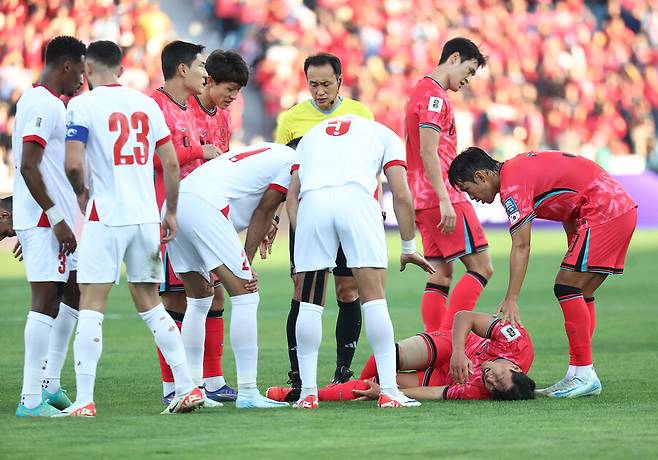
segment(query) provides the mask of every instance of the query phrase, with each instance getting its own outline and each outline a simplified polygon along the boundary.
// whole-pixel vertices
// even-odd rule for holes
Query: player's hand
[[[219,156],[222,152],[215,146],[211,144],[204,144],[203,146],[202,144],[203,158],[206,160],[210,160],[215,158]]]
[[[20,261],[23,261],[23,257],[22,248],[20,241],[17,241],[12,251],[14,258],[16,258]]]
[[[517,302],[509,299],[504,299],[499,305],[496,311],[495,315],[503,314],[502,321],[508,322],[515,326],[517,325],[522,325],[520,318],[519,308]]]
[[[165,216],[162,222],[162,233],[161,244],[166,244],[170,242],[175,238],[177,231],[177,224],[176,215],[169,212],[166,212]]]
[[[248,292],[253,293],[258,292],[258,276],[252,266],[251,269],[252,279],[246,282],[245,287],[245,288]]]
[[[53,227],[53,231],[56,237],[59,244],[59,253],[67,256],[73,253],[77,246],[77,242],[75,237],[72,231],[66,222],[63,220],[57,224]]]
[[[453,380],[460,384],[467,383],[471,375],[474,373],[473,364],[463,351],[458,353],[453,353],[450,362],[450,374]]]
[[[352,391],[355,396],[359,396],[354,399],[358,401],[367,400],[375,400],[379,398],[380,392],[380,388],[379,384],[375,382],[370,380],[365,380],[369,387],[368,389],[364,390],[353,389]]]
[[[434,268],[422,255],[417,252],[411,254],[400,254],[400,271],[405,271],[406,265],[410,263],[418,266],[425,271],[431,274],[435,273],[436,270]]]
[[[85,187],[83,192],[82,194],[77,196],[77,199],[78,205],[83,215],[85,214],[89,198],[89,189]]]
[[[273,243],[276,237],[278,230],[278,225],[274,220],[271,225],[270,229],[259,246],[259,250],[261,259],[265,260],[270,253],[271,255],[272,247]]]
[[[439,205],[441,217],[440,222],[437,227],[441,229],[442,233],[447,234],[453,232],[455,228],[456,220],[456,214],[454,208],[449,200],[441,200]]]

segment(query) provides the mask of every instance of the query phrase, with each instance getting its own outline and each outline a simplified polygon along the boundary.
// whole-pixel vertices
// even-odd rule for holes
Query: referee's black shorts
[[[339,245],[335,263],[336,263],[336,267],[331,272],[336,276],[341,276],[354,277],[351,269],[347,267],[347,263],[346,258],[341,246]],[[294,232],[291,227],[289,230],[289,250],[290,270],[291,276],[295,273],[294,252]]]

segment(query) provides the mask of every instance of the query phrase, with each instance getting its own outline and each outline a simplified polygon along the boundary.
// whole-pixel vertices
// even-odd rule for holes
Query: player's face
[[[494,361],[488,361],[481,364],[482,372],[482,377],[487,388],[491,391],[495,389],[499,391],[507,391],[513,386],[512,377],[513,372],[523,372],[516,364],[506,360],[501,359]]]
[[[0,241],[7,237],[11,237],[16,236],[13,226],[11,214],[8,210],[0,207]]]
[[[449,80],[449,89],[456,92],[469,83],[470,78],[474,76],[478,68],[477,60],[474,59],[463,61],[458,57],[453,64],[451,70]],[[460,54],[454,53],[458,56]]]
[[[208,76],[205,67],[205,57],[200,54],[197,54],[195,59],[187,69],[184,75],[184,84],[190,93],[196,95],[201,94],[206,83]]]
[[[311,94],[312,99],[314,100],[318,107],[324,110],[329,110],[337,98],[341,79],[335,74],[333,69],[329,63],[321,66],[309,66],[307,70],[307,78],[308,88]]]
[[[458,188],[462,191],[468,194],[471,200],[484,203],[492,203],[494,200],[498,191],[496,185],[495,174],[489,171],[480,170],[475,172],[474,177],[474,181],[468,181],[457,184]]]
[[[84,82],[84,69],[85,71],[84,59],[79,61],[65,60],[64,66],[62,90],[64,95],[71,97],[80,89]]]
[[[207,87],[208,94],[215,105],[222,109],[227,109],[236,98],[241,88],[241,87],[238,83],[230,82],[214,83],[211,76],[209,77]]]

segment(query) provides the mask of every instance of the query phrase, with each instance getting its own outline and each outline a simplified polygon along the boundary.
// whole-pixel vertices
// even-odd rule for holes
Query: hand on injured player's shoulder
[[[515,300],[505,298],[499,305],[494,316],[498,316],[501,312],[503,315],[502,319],[504,322],[508,322],[515,326],[518,324],[522,326],[519,310],[518,304]]]
[[[435,273],[435,269],[422,255],[417,252],[410,254],[404,254],[404,253],[400,255],[400,271],[405,271],[406,265],[410,263],[418,266],[428,273]]]
[[[364,390],[353,389],[352,391],[356,397],[355,400],[359,401],[364,400],[375,400],[379,398],[380,392],[380,388],[379,384],[375,382],[370,380],[366,380],[366,382],[369,386],[369,388]]]
[[[453,352],[450,362],[450,374],[453,380],[458,383],[461,384],[468,382],[470,375],[474,373],[473,365],[464,352]]]

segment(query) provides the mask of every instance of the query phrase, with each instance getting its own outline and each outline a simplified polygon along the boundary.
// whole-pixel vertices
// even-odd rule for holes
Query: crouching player
[[[406,181],[404,154],[400,140],[391,130],[376,122],[355,116],[346,116],[327,120],[312,128],[302,139],[297,148],[299,164],[295,164],[289,195],[288,208],[291,223],[295,228],[295,246],[294,257],[297,273],[302,279],[302,296],[296,327],[297,350],[302,387],[301,395],[294,407],[304,409],[318,408],[317,362],[322,333],[322,316],[328,270],[334,267],[338,245],[342,246],[349,267],[353,272],[361,299],[368,340],[374,352],[382,385],[382,394],[378,402],[379,407],[409,407],[421,405],[415,400],[407,397],[398,390],[395,377],[395,350],[393,330],[385,297],[385,278],[388,263],[384,228],[378,203],[374,196],[377,185],[377,177],[383,170],[393,193],[394,207],[402,239],[401,270],[410,262],[430,272],[435,270],[416,250],[414,239],[414,223],[412,199]]]
[[[524,152],[502,164],[477,147],[469,147],[451,163],[449,174],[450,183],[478,201],[492,203],[498,193],[509,218],[512,247],[510,255],[510,277],[506,296],[497,309],[513,324],[520,322],[517,301],[527,269],[530,252],[531,222],[536,217],[562,222],[567,234],[568,248],[555,280],[554,292],[563,312],[570,353],[569,368],[563,380],[537,392],[554,397],[576,397],[600,394],[602,387],[593,367],[591,341],[596,324],[594,293],[609,274],[622,274],[625,258],[637,221],[637,206],[628,193],[596,163],[573,154],[558,152]]]
[[[270,408],[288,405],[267,399],[259,393],[256,385],[258,352],[257,339],[257,311],[260,299],[251,265],[257,248],[269,230],[275,210],[285,199],[290,179],[290,169],[295,153],[291,148],[277,144],[263,143],[227,153],[200,166],[181,182],[178,220],[180,233],[168,246],[167,253],[173,269],[183,282],[187,298],[187,309],[183,322],[182,333],[193,377],[197,385],[202,385],[203,358],[206,317],[212,302],[211,273],[218,277],[230,296],[232,308],[230,331],[230,338],[236,362],[238,386],[236,408]],[[244,250],[236,232],[248,228]]]

